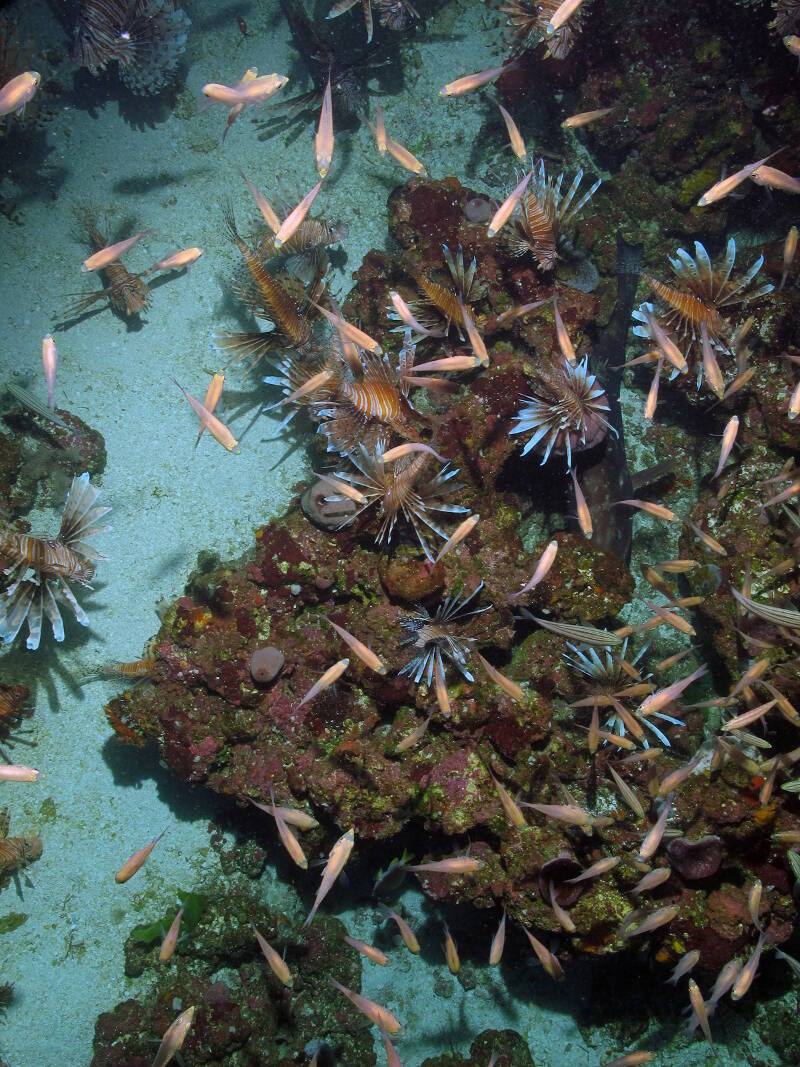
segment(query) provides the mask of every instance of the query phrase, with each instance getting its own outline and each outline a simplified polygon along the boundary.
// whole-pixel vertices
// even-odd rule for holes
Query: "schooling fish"
[[[560,981],[564,980],[565,975],[559,961],[555,955],[543,944],[524,926],[522,926],[537,957],[548,975],[555,980]]]
[[[304,870],[308,869],[308,861],[299,842],[289,828],[286,822],[275,807],[273,791],[270,787],[270,794],[272,802],[271,814],[273,815],[281,841],[285,849],[297,866]]]
[[[764,165],[755,170],[750,176],[752,181],[759,185],[791,193],[800,193],[800,179],[791,176],[775,168]]]
[[[680,979],[691,971],[697,964],[700,958],[700,950],[695,949],[685,953],[678,962],[666,983],[675,986]]]
[[[779,288],[783,289],[788,276],[789,271],[794,260],[798,244],[798,230],[797,226],[792,226],[789,231],[785,240],[783,254],[783,271],[781,281]]]
[[[251,923],[251,928],[261,949],[263,955],[271,970],[283,985],[289,988],[293,987],[293,978],[289,969],[282,957],[269,943]]]
[[[288,83],[288,77],[275,73],[259,76],[253,71],[249,71],[235,86],[230,87],[217,83],[208,83],[203,86],[202,92],[210,101],[222,103],[230,108],[240,104],[245,105],[258,105],[263,103]]]
[[[465,76],[445,85],[438,94],[443,97],[462,95],[480,88],[492,82],[503,73],[505,68],[502,64],[500,67],[492,68],[473,74]]]
[[[498,208],[490,222],[487,231],[487,236],[491,238],[495,237],[509,219],[516,209],[534,173],[529,171],[522,179]]]
[[[478,523],[480,516],[475,514],[462,521],[454,532],[441,548],[434,562],[437,563],[442,559],[445,554],[455,547],[469,535]]]
[[[209,413],[213,414],[221,397],[224,386],[225,376],[225,371],[214,373],[207,389],[203,402],[203,406]],[[194,446],[196,448],[206,428],[202,421]]]
[[[522,596],[523,594],[532,590],[546,577],[555,561],[558,550],[558,542],[554,540],[550,542],[541,555],[533,575],[531,579],[525,584],[521,590],[508,596],[509,601],[515,600]]]
[[[455,874],[470,874],[475,873],[483,867],[483,862],[466,856],[454,857],[438,861],[432,861],[408,866],[408,869],[417,872]]]
[[[726,197],[778,152],[773,152],[766,157],[742,168],[733,174],[719,181],[703,194],[697,202],[697,206],[707,206]]]
[[[644,921],[637,926],[628,929],[622,934],[624,941],[643,934],[649,933],[656,929],[673,921],[679,914],[679,908],[674,905],[669,905],[650,913]]]
[[[709,1044],[713,1046],[713,1042],[711,1033],[706,1005],[696,981],[689,979],[689,987],[690,1002],[702,1030]]]
[[[167,271],[187,268],[197,261],[203,254],[202,249],[195,246],[178,251],[167,257],[161,260],[144,272],[146,274],[158,271]]]
[[[558,299],[556,295],[553,300],[554,317],[558,344],[562,354],[573,367],[577,362],[574,348],[558,309]]]
[[[568,21],[581,5],[582,0],[564,0],[551,17],[546,27],[546,31],[547,35],[552,35]]]
[[[479,653],[476,654],[487,674],[498,687],[509,696],[518,703],[523,703],[525,699],[525,692],[514,682],[505,676],[500,672]]]
[[[426,170],[423,164],[409,151],[402,145],[387,137],[386,144],[388,152],[403,168],[412,173],[421,176],[427,176]]]
[[[13,112],[19,115],[23,114],[26,105],[34,96],[41,80],[40,73],[33,71],[27,71],[10,79],[0,90],[0,118]]]
[[[48,396],[48,407],[53,411],[55,406],[54,399],[55,384],[58,361],[58,355],[55,343],[51,335],[47,335],[42,342],[42,358]]]
[[[739,428],[739,417],[733,416],[727,424],[724,430],[722,440],[720,457],[716,471],[712,477],[715,479],[719,477],[735,443]]]
[[[750,957],[738,975],[731,991],[731,999],[735,1001],[739,1000],[748,992],[757,972],[764,944],[767,939],[767,932],[762,932]]]
[[[497,966],[501,961],[504,949],[506,934],[506,911],[504,910],[498,928],[492,940],[489,956],[489,966]]]
[[[380,905],[387,918],[391,919],[396,923],[402,939],[408,950],[413,954],[418,954],[420,950],[420,946],[417,938],[410,926],[397,912],[390,909],[384,905]]]
[[[648,716],[660,711],[679,697],[693,682],[706,674],[708,669],[704,664],[685,678],[679,680],[647,697],[640,706],[638,714]]]
[[[299,708],[335,683],[341,676],[349,665],[349,659],[344,658],[326,670],[314,685],[308,691],[303,697],[298,705]]]
[[[331,620],[327,618],[329,624],[367,667],[380,675],[386,675],[387,669],[383,661],[363,643],[343,628]]]
[[[308,927],[312,922],[318,908],[325,897],[329,892],[346,864],[354,846],[354,828],[351,828],[334,844],[330,851],[328,860],[323,871],[321,883],[311,910],[303,926]]]
[[[363,941],[353,938],[346,934],[343,939],[348,945],[373,962],[377,963],[382,966],[388,965],[390,961],[388,956],[380,950],[373,946]]]
[[[318,172],[322,179],[326,176],[330,168],[334,146],[334,138],[332,108],[331,81],[329,72],[327,84],[323,96],[319,124],[315,139],[315,155]]]
[[[143,238],[152,231],[146,230],[138,233],[127,239],[106,246],[93,254],[83,261],[81,268],[85,273],[103,269],[113,261],[117,260]]]
[[[283,221],[274,236],[273,242],[275,249],[280,249],[295,233],[307,214],[322,186],[322,180],[320,180],[301,200]]]
[[[40,773],[38,770],[21,765],[12,765],[0,764],[0,781],[34,782],[38,781]]]
[[[491,777],[502,806],[504,812],[509,823],[512,827],[521,828],[526,827],[526,822],[523,814],[519,806],[514,800],[502,784],[490,772]]]
[[[371,1000],[350,990],[332,978],[331,984],[352,1002],[351,1003],[373,1024],[377,1026],[382,1032],[394,1036],[402,1030],[403,1026],[390,1011]]]
[[[645,837],[637,857],[640,862],[646,862],[650,860],[657,851],[659,847],[664,834],[669,816],[670,803],[666,802],[656,822]]]
[[[514,120],[510,114],[499,102],[497,105],[500,111],[506,126],[510,143],[512,150],[517,158],[521,159],[525,158],[527,154],[527,150],[525,142]]]
[[[605,117],[613,111],[613,107],[597,109],[573,115],[564,120],[561,124],[563,128],[579,128],[590,123],[597,121]]]
[[[458,975],[460,968],[460,960],[455,942],[451,935],[446,923],[444,924],[445,940],[445,951],[446,961],[451,974]]]
[[[172,923],[163,940],[159,950],[158,958],[160,962],[164,963],[169,961],[174,953],[179,935],[180,930],[180,926],[184,911],[184,906],[181,906],[175,916]]]
[[[155,846],[166,833],[166,829],[158,835],[147,845],[133,854],[123,865],[115,875],[116,882],[121,884],[127,882],[144,864]]]
[[[204,428],[208,430],[215,439],[229,451],[234,451],[238,446],[238,442],[228,428],[201,403],[184,389],[175,378],[171,379],[183,393],[186,399],[201,422]]]
[[[413,730],[396,745],[395,753],[401,753],[413,747],[424,736],[433,717],[431,714],[422,724]]]
[[[158,1048],[152,1067],[166,1067],[181,1049],[192,1024],[195,1012],[195,1006],[191,1006],[176,1018],[166,1031]]]

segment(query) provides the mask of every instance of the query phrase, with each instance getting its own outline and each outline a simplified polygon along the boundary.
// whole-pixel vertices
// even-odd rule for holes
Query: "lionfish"
[[[55,640],[60,643],[64,638],[64,627],[57,601],[68,604],[80,624],[88,627],[88,617],[76,600],[69,583],[75,581],[88,587],[94,574],[95,562],[106,558],[87,543],[88,539],[110,530],[110,526],[98,524],[111,507],[94,507],[99,490],[90,484],[88,472],[73,479],[63,512],[59,533],[56,538],[20,533],[7,527],[0,527],[0,555],[11,561],[11,565],[5,572],[11,583],[0,597],[0,637],[7,644],[12,642],[26,619],[28,624],[27,648],[36,650],[40,644],[43,614],[50,620]]]
[[[747,292],[765,260],[761,254],[744,274],[733,275],[736,252],[735,239],[730,237],[722,262],[714,269],[704,246],[696,240],[694,258],[682,248],[677,249],[675,257],[669,257],[677,285],[669,285],[643,272],[643,277],[659,300],[659,307],[646,302],[633,312],[633,318],[640,324],[633,327],[633,334],[650,340],[651,333],[647,315],[654,316],[665,331],[674,339],[688,361],[700,340],[704,326],[711,344],[724,354],[732,354],[734,334],[730,321],[722,315],[724,311],[749,304],[773,290],[774,284],[764,283],[753,291]],[[703,379],[703,360],[697,360],[697,385],[699,389]]]
[[[312,359],[287,355],[276,366],[278,374],[265,377],[264,383],[279,387],[287,398],[298,393],[294,401],[297,405],[283,421],[286,426],[300,406],[306,407],[313,418],[319,422],[319,431],[328,438],[328,450],[348,455],[362,446],[370,453],[387,449],[392,433],[405,440],[420,440],[414,421],[419,418],[408,397],[415,350],[409,336],[400,352],[397,367],[393,367],[387,354],[376,356],[363,350],[352,342],[343,342],[338,336],[332,339],[328,356]],[[309,389],[316,377],[320,383]]]
[[[685,722],[664,713],[654,713],[649,716],[639,714],[637,710],[627,708],[623,701],[633,695],[638,705],[641,694],[641,685],[631,687],[630,682],[638,679],[640,683],[646,681],[637,666],[649,647],[646,643],[631,661],[626,660],[628,639],[626,637],[619,650],[613,652],[608,648],[601,656],[595,647],[566,643],[572,654],[564,653],[564,660],[588,680],[589,696],[596,698],[598,707],[611,709],[605,724],[614,733],[623,737],[631,733],[646,749],[650,746],[643,727],[651,731],[665,747],[670,747],[669,738],[652,722],[653,718],[674,726],[686,726]],[[586,706],[588,700],[582,700],[581,705]]]
[[[468,610],[469,606],[480,594],[485,584],[481,581],[468,596],[456,595],[448,596],[437,608],[433,616],[421,604],[414,613],[401,618],[403,629],[410,635],[400,645],[412,645],[416,651],[415,656],[398,671],[399,675],[409,675],[417,685],[424,677],[428,688],[435,682],[443,709],[447,706],[445,672],[445,659],[453,664],[467,681],[474,682],[474,678],[467,665],[473,653],[476,639],[458,631],[462,624],[468,619],[490,610],[491,606]]]
[[[545,58],[562,59],[566,57],[574,45],[577,34],[580,30],[580,23],[586,8],[586,4],[572,15],[567,22],[551,35],[547,33],[547,26],[556,10],[561,6],[561,0],[504,0],[499,9],[508,16],[507,24],[511,27],[516,49],[520,52],[544,40],[546,47]]]
[[[769,26],[775,29],[776,33],[781,36],[796,34],[800,28],[800,0],[775,0],[775,17]]]
[[[540,159],[537,167],[532,161],[532,178],[520,202],[520,210],[514,214],[505,229],[507,246],[512,254],[519,256],[532,253],[540,270],[547,271],[554,269],[559,247],[568,244],[568,228],[602,183],[600,178],[573,204],[584,174],[583,169],[579,169],[566,193],[562,198],[561,188],[564,177],[563,171],[555,178],[547,176],[544,160]]]
[[[514,418],[517,423],[510,431],[512,435],[524,433],[532,434],[522,450],[523,457],[533,448],[543,454],[542,465],[546,463],[551,454],[566,455],[567,469],[571,469],[573,452],[588,449],[599,443],[608,431],[617,432],[605,416],[610,409],[604,390],[597,383],[596,376],[589,372],[588,355],[578,363],[572,364],[567,360],[554,366],[545,364],[537,368],[536,375],[540,396],[521,397],[525,404]]]
[[[410,305],[415,316],[424,327],[431,329],[443,327],[446,333],[453,324],[463,336],[465,325],[463,314],[459,304],[460,300],[468,314],[475,320],[471,305],[485,294],[485,286],[476,277],[477,262],[474,257],[469,267],[465,268],[463,251],[460,246],[454,258],[447,246],[443,245],[444,260],[451,277],[452,287],[448,287],[433,280],[423,273],[414,261],[406,256],[403,261],[404,268],[414,279],[423,297]]]
[[[313,337],[308,315],[311,308],[304,291],[296,298],[292,290],[299,286],[285,284],[267,269],[259,252],[246,243],[239,234],[232,206],[228,203],[224,206],[223,221],[228,235],[239,250],[248,273],[246,277],[235,279],[232,286],[235,295],[255,317],[273,322],[275,329],[270,332],[253,331],[215,334],[214,342],[216,348],[233,356],[234,361],[251,356],[251,367],[256,365],[273,347],[288,346],[298,351],[307,351],[312,347]],[[311,288],[311,298],[318,301],[324,289],[324,279],[316,277]]]
[[[458,474],[458,469],[446,464],[432,475],[427,470],[431,457],[427,454],[410,455],[390,464],[384,464],[381,449],[372,454],[362,446],[348,456],[353,467],[346,470],[335,470],[335,477],[360,495],[360,508],[341,525],[346,527],[373,506],[377,507],[380,523],[375,540],[379,546],[391,542],[398,519],[402,518],[412,528],[427,559],[432,562],[434,558],[429,539],[429,530],[445,541],[449,535],[434,522],[434,513],[463,514],[469,510],[459,505],[446,503],[444,498],[462,487],[450,480]]]
[[[120,260],[114,260],[101,271],[110,284],[103,289],[85,295],[77,294],[78,299],[66,308],[61,316],[62,320],[72,319],[81,315],[100,300],[107,299],[113,310],[128,317],[137,315],[148,308],[150,303],[150,290],[140,276],[131,274]],[[99,229],[96,211],[90,206],[76,204],[73,208],[73,214],[85,233],[93,252],[99,251],[108,244],[108,239]]]
[[[79,12],[72,48],[72,59],[95,75],[113,61],[119,65],[121,79],[134,94],[146,95],[158,92],[170,81],[176,72],[180,55],[184,52],[190,20],[174,0],[83,0]]]
[[[33,862],[39,859],[42,853],[42,843],[40,838],[34,835],[9,837],[10,817],[7,809],[3,809],[0,813],[0,887],[9,876]]]

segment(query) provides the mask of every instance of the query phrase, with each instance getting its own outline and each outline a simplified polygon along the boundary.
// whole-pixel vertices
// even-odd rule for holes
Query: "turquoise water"
[[[55,404],[102,434],[108,454],[98,503],[112,507],[91,592],[74,587],[91,623],[82,629],[65,607],[65,640],[56,644],[46,623],[38,651],[25,649],[25,632],[0,653],[0,682],[29,686],[29,714],[0,746],[11,762],[40,769],[37,783],[0,782],[11,833],[40,836],[43,856],[1,890],[0,928],[0,984],[13,983],[13,998],[0,1016],[0,1063],[85,1065],[110,1051],[93,1037],[96,1018],[125,999],[150,996],[157,972],[126,976],[123,944],[134,926],[164,917],[186,889],[222,898],[240,888],[298,928],[316,893],[318,867],[302,874],[229,797],[239,786],[187,785],[157,745],[125,746],[114,737],[103,710],[125,683],[91,676],[101,665],[138,659],[205,551],[229,561],[252,549],[254,529],[285,515],[301,484],[326,465],[302,416],[296,434],[279,430],[284,411],[258,412],[278,396],[240,366],[230,367],[218,412],[240,442],[231,455],[206,435],[193,451],[198,422],[170,378],[200,398],[223,357],[210,345],[213,333],[249,328],[229,287],[241,261],[222,224],[223,203],[231,197],[244,234],[255,228],[256,215],[239,170],[275,202],[292,206],[318,179],[314,161],[315,108],[285,129],[265,130],[247,108],[221,142],[226,108],[198,106],[206,82],[235,83],[249,66],[291,77],[278,98],[310,89],[312,64],[298,52],[279,3],[183,2],[190,26],[168,86],[135,96],[111,67],[96,78],[69,57],[79,5],[29,0],[0,9],[20,44],[5,54],[43,77],[26,115],[6,117],[2,136],[0,379],[45,398],[40,340],[52,332],[59,351]],[[618,223],[629,241],[643,241],[645,269],[668,279],[667,256],[705,240],[715,260],[735,232],[742,269],[765,249],[764,281],[780,283],[784,238],[797,216],[791,192],[746,186],[701,221],[691,206],[719,177],[789,143],[774,165],[796,175],[796,74],[765,4],[736,5],[728,25],[722,5],[622,8],[597,1],[566,60],[545,59],[541,42],[497,90],[528,141],[528,150],[569,181],[579,167],[620,193],[598,194],[555,275],[507,256],[508,277],[523,263],[548,297],[555,286],[580,355],[600,339],[617,297],[614,239]],[[745,1000],[723,1002],[712,1020],[714,1051],[681,1023],[688,987],[663,984],[691,938],[659,936],[630,952],[602,950],[547,923],[532,926],[562,961],[567,980],[556,985],[532,959],[519,924],[509,923],[509,949],[502,968],[486,967],[488,944],[505,904],[513,916],[519,900],[501,886],[479,902],[438,904],[410,877],[391,902],[421,932],[422,953],[413,957],[387,932],[370,885],[379,866],[410,845],[417,859],[455,854],[506,834],[482,815],[464,834],[446,833],[419,814],[393,848],[358,829],[352,876],[323,906],[358,937],[387,949],[389,968],[363,963],[360,991],[402,1018],[406,1035],[396,1043],[403,1064],[489,1062],[483,1048],[470,1060],[470,1045],[483,1030],[513,1029],[531,1054],[497,1063],[587,1065],[652,1048],[656,1063],[789,1064],[798,1045],[791,973],[767,945],[761,974]],[[441,99],[444,83],[499,65],[512,54],[505,15],[485,4],[451,2],[420,7],[421,21],[396,34],[378,23],[368,50],[360,4],[328,23],[325,4],[307,11],[319,34],[331,34],[336,61],[367,54],[375,60],[361,101],[373,119],[379,98],[390,135],[419,156],[433,181],[452,177],[496,207],[520,177],[493,100],[481,93]],[[794,454],[799,443],[786,412],[796,372],[777,352],[796,354],[791,267],[786,291],[759,304],[750,360],[759,376],[718,410],[710,393],[687,403],[663,373],[655,425],[642,418],[652,371],[625,378],[619,395],[630,473],[674,458],[673,481],[612,493],[605,467],[579,469],[591,502],[625,495],[663,501],[682,515],[708,497],[723,427],[737,413],[743,429],[730,466],[745,470],[725,521]],[[331,256],[328,287],[341,303],[369,250],[396,256],[386,200],[410,175],[378,153],[367,125],[336,111],[334,160],[312,211],[347,228]],[[63,308],[102,283],[79,268],[90,250],[76,228],[73,206],[92,201],[114,238],[149,231],[124,260],[136,272],[176,250],[197,245],[204,253],[189,271],[153,284],[151,306],[138,320],[99,305],[67,329],[57,329]],[[770,918],[785,951],[797,957],[792,874],[785,847],[763,854],[770,827],[747,842],[720,880],[700,886],[700,912],[714,888],[736,887],[734,954],[745,962],[758,939],[744,900],[754,873],[762,870]],[[550,537],[574,523],[575,503],[559,458],[556,480],[540,492],[538,458],[521,465],[518,449],[500,490],[528,498],[504,502],[529,554],[528,575]],[[642,564],[691,554],[676,527],[639,515],[634,521],[629,591],[588,589],[585,597],[621,594],[618,612],[572,615],[565,621],[612,628],[648,619],[647,599],[667,604],[641,577]],[[69,481],[42,423],[24,436],[22,471],[44,477],[27,510],[11,507],[10,524],[24,517],[34,532],[56,536]],[[721,635],[707,615],[697,624],[696,654],[667,677],[669,681],[709,661],[715,678],[693,701],[729,693],[731,613]],[[660,766],[660,778],[702,747],[705,771],[721,721],[711,715],[690,721],[691,738]],[[184,1063],[290,1063],[310,1060],[212,1052],[189,1037]],[[167,834],[132,881],[117,886],[113,876],[128,856],[166,828]],[[525,686],[528,716],[537,699],[537,683],[518,673],[510,652],[530,633],[523,625],[494,664]],[[530,334],[509,335],[528,361],[544,339],[560,362],[551,315]],[[307,799],[324,826],[310,857],[323,859],[347,823]],[[618,115],[577,133],[561,130],[562,119],[621,100]],[[796,569],[752,592],[788,608],[797,603]],[[267,854],[255,877],[222,854],[252,838]],[[649,667],[690,642],[661,628],[652,634]],[[731,557],[758,556],[758,510],[740,523],[754,538],[727,542]],[[755,762],[795,747],[787,726],[771,724],[772,753],[741,743]],[[452,927],[463,959],[457,978],[444,965],[442,918]],[[638,59],[601,64],[617,34],[637,39]],[[708,588],[742,578],[738,562],[721,579],[714,554],[702,556]],[[797,796],[777,789],[781,829],[798,826]],[[653,805],[625,843],[608,849],[633,854],[659,809]],[[590,805],[572,755],[563,777],[575,803]],[[791,665],[790,640],[764,625],[756,634]],[[532,749],[538,790],[553,768],[544,740]],[[239,990],[238,959],[219,964],[209,979]],[[559,723],[571,723],[570,696],[544,687]],[[334,1062],[386,1063],[383,1042],[373,1027],[374,1051]],[[597,817],[617,809],[616,794],[601,791],[590,811]],[[605,853],[601,843],[590,857],[578,831],[570,840],[585,866]],[[586,756],[586,733],[561,725],[559,733]],[[447,676],[457,708],[470,698],[450,665]],[[686,882],[660,899],[689,911]],[[718,969],[701,968],[694,975],[707,998]],[[629,333],[620,354],[632,359],[646,349]],[[527,299],[524,281],[505,286],[506,301]],[[760,653],[738,645],[739,675]],[[524,800],[565,803],[555,791],[523,795]],[[687,801],[671,828],[677,838],[689,822]],[[446,723],[430,693],[432,732]],[[747,364],[724,363],[728,386]],[[769,699],[759,688],[734,713]],[[481,324],[500,307],[478,301]],[[451,331],[448,352],[471,349]],[[422,560],[412,534],[403,549]],[[636,783],[642,802],[650,803],[644,778]],[[2,415],[19,405],[5,393]],[[189,953],[179,966],[203,969]],[[163,1029],[150,1035],[154,1057]],[[635,303],[652,298],[642,283]],[[187,1005],[171,1000],[169,1018]]]

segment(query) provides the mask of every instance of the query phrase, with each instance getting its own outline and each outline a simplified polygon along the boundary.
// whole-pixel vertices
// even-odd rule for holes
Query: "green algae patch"
[[[0,918],[0,934],[10,933],[18,928],[28,920],[29,916],[23,913],[10,913]]]
[[[152,923],[137,926],[131,931],[130,938],[134,941],[147,945],[163,938],[178,912],[179,908],[173,908],[162,918]],[[184,909],[181,925],[182,932],[186,932],[195,926],[205,911],[208,904],[208,899],[205,895],[179,891],[177,895]]]

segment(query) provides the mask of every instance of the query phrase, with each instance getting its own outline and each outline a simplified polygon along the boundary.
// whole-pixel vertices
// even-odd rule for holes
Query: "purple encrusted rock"
[[[250,661],[250,672],[253,680],[260,684],[267,684],[275,679],[283,667],[285,660],[283,653],[275,647],[267,646],[256,649],[252,654]]]
[[[679,838],[670,842],[667,850],[671,866],[685,881],[697,881],[712,877],[719,871],[724,853],[723,843],[720,837],[713,835],[707,835],[693,842],[685,838]]]

